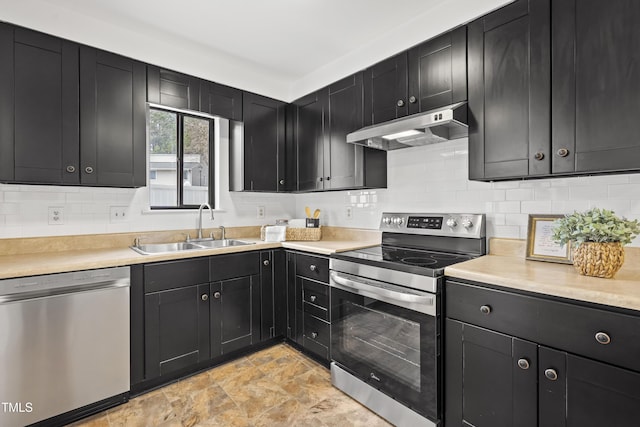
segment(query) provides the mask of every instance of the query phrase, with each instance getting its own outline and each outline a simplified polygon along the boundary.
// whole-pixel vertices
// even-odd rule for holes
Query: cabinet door
[[[409,50],[408,56],[409,78],[409,94],[408,103],[409,115],[467,100],[466,49],[466,27],[462,27],[423,43]]]
[[[250,346],[259,342],[260,338],[260,274],[215,282],[211,284],[212,303],[211,308],[211,350],[212,356],[224,354]]]
[[[79,135],[78,74],[79,48],[76,44],[44,34],[0,23],[0,180],[11,182],[62,184],[77,184],[79,180]]]
[[[209,303],[208,299],[209,285],[203,284],[153,293],[145,294],[145,379],[151,379],[195,364],[209,359]]]
[[[83,46],[80,50],[80,64],[81,148],[81,183],[89,185],[123,187],[138,187],[146,185],[146,160],[145,65],[139,62],[106,52]]]
[[[265,340],[276,337],[285,335],[287,314],[286,305],[286,261],[284,251],[279,250],[261,252],[260,290],[261,300],[261,340]]]
[[[553,173],[613,171],[627,171],[640,169],[640,143],[638,139],[640,123],[637,119],[637,113],[640,109],[640,69],[637,65],[640,58],[640,3],[633,0],[617,0],[606,2],[591,0],[561,0],[552,2],[553,32],[553,96],[553,132]]]
[[[613,366],[544,347],[539,348],[539,409],[540,425],[547,427],[597,427],[601,426],[616,427],[624,427],[634,424],[640,417],[640,374]]]
[[[297,338],[296,317],[296,256],[294,252],[286,251],[286,278],[287,324],[286,337],[295,342],[299,342]]]
[[[244,190],[253,191],[268,191],[272,192],[283,191],[286,183],[285,178],[285,103],[276,100],[245,92],[243,96],[244,142]]]
[[[469,135],[469,178],[478,180],[523,177],[550,174],[550,161],[550,0],[519,0],[471,23],[468,27]]]
[[[298,175],[297,182],[299,191],[321,190],[325,188],[324,163],[325,159],[324,150],[326,135],[326,120],[327,90],[325,89],[310,94],[294,102],[295,110],[295,136],[298,159]]]
[[[223,117],[232,120],[242,121],[242,91],[231,87],[212,82],[202,81],[200,92],[200,108],[202,112]]]
[[[408,115],[408,103],[407,96],[408,90],[407,51],[372,66],[364,71],[364,125],[372,125]]]
[[[149,65],[147,67],[147,96],[149,102],[175,108],[186,109],[196,111],[200,111],[200,80],[195,77]]]
[[[446,318],[445,357],[447,361],[445,365],[445,425],[460,426],[491,427],[537,427],[537,348],[536,344]]]

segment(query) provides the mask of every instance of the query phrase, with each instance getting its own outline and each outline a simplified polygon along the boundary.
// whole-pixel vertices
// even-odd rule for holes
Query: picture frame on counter
[[[554,221],[563,217],[563,215],[537,214],[530,214],[528,218],[528,223],[526,253],[526,259],[530,260],[571,264],[571,247],[570,243],[563,245],[558,244],[552,240]]]

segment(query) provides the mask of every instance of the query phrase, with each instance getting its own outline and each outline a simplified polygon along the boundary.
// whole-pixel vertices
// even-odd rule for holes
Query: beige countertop
[[[494,238],[491,243],[496,249],[491,248],[491,254],[445,268],[445,276],[475,281],[508,288],[623,308],[635,310],[640,310],[640,249],[627,247],[625,251],[625,264],[612,280],[579,275],[572,265],[526,260],[522,249],[517,241],[508,241],[503,245]]]
[[[144,242],[171,242],[185,239],[182,232],[141,233],[133,233],[110,235],[74,236],[0,240],[0,279],[81,270],[129,265],[153,262],[222,254],[278,248],[306,251],[323,255],[377,245],[380,244],[380,233],[374,230],[343,229],[335,227],[323,227],[323,239],[318,241],[264,242],[255,237],[245,236],[249,234],[256,235],[254,226],[227,230],[227,237],[253,243],[249,245],[149,255],[139,254],[128,247],[135,237],[149,238]]]

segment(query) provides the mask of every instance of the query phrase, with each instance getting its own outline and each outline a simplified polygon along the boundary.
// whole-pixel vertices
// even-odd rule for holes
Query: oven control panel
[[[431,214],[409,213],[383,213],[380,225],[380,230],[384,232],[393,232],[410,234],[433,235],[480,238],[485,237],[485,214]]]

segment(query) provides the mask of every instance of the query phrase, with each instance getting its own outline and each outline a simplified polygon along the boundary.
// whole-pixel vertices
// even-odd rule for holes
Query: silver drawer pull
[[[525,358],[520,358],[517,363],[520,369],[526,370],[529,369],[530,365],[529,361]]]
[[[309,298],[311,302],[315,302],[317,298],[315,295],[311,295]]]
[[[312,332],[311,334],[311,338],[316,339],[318,335],[318,333],[316,332]]]
[[[491,313],[491,307],[488,305],[482,305],[480,308],[481,313],[485,314],[487,315]]]
[[[603,332],[596,332],[595,337],[596,341],[600,344],[605,345],[609,344],[611,342],[611,338],[610,337],[607,333]]]
[[[208,296],[207,294],[203,294],[201,297],[202,301],[207,301],[209,297]]]
[[[544,372],[546,378],[552,381],[556,381],[558,379],[558,375],[555,369],[546,369]]]
[[[309,267],[311,271],[315,271],[317,270],[317,266],[312,264],[312,265],[309,266]]]
[[[375,373],[371,372],[370,374],[370,378],[379,382],[381,381],[380,378],[375,375]]]

